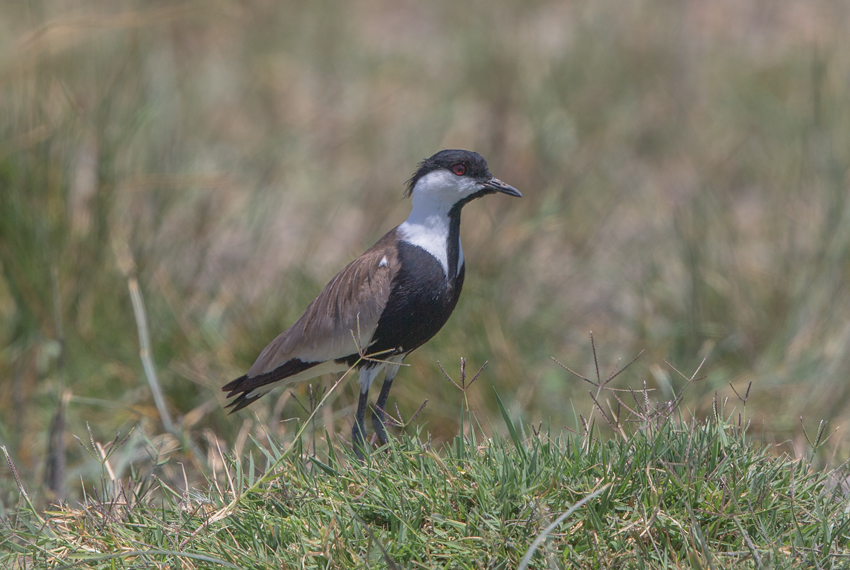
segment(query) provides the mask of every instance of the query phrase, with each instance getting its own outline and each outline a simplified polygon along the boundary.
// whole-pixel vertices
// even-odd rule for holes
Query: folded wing
[[[390,232],[361,256],[350,263],[331,280],[298,320],[266,346],[246,375],[236,379],[223,387],[230,397],[241,395],[231,405],[237,404],[233,411],[247,405],[257,398],[250,393],[258,388],[290,378],[295,382],[330,371],[327,366],[317,366],[325,362],[344,359],[364,350],[368,354],[368,348],[390,294],[396,263],[397,252]],[[316,374],[309,373],[315,368]]]

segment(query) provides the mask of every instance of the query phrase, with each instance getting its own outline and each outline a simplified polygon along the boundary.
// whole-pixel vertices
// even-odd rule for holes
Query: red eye
[[[461,164],[457,164],[453,166],[452,167],[452,171],[455,175],[460,176],[461,176],[466,172],[466,168],[465,165]]]

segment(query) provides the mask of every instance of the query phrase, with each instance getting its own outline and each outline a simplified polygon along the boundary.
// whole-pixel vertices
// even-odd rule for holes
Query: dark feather
[[[238,398],[225,407],[233,407],[231,414],[248,405],[261,396],[262,394],[250,397],[251,393],[258,388],[284,379],[309,369],[321,363],[318,362],[303,362],[297,359],[292,359],[270,372],[251,377],[244,375],[230,382],[222,387],[223,391],[228,392],[227,397],[232,398],[238,394]]]

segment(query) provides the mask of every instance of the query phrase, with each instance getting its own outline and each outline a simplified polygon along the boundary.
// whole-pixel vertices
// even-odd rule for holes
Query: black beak
[[[483,187],[489,190],[502,193],[516,197],[522,197],[522,194],[515,188],[494,177],[484,183]]]

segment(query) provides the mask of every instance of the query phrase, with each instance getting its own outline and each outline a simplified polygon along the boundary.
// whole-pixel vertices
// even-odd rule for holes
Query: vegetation
[[[514,491],[530,528],[509,560],[512,565],[548,521],[608,482],[612,485],[573,514],[540,546],[547,556],[580,556],[578,530],[611,523],[611,566],[670,535],[669,563],[757,564],[753,549],[730,537],[741,523],[765,563],[839,564],[833,554],[845,548],[840,516],[827,533],[827,493],[798,493],[805,472],[814,486],[850,455],[841,430],[826,445],[810,446],[821,419],[842,427],[850,417],[850,190],[850,20],[846,4],[832,0],[675,3],[656,0],[499,1],[392,3],[186,1],[177,5],[137,0],[58,2],[35,0],[0,4],[0,439],[21,481],[0,469],[0,515],[25,549],[48,505],[64,501],[61,518],[91,526],[100,506],[125,501],[112,525],[116,553],[134,540],[172,551],[171,536],[197,529],[213,510],[240,496],[220,530],[258,505],[265,514],[282,480],[297,489],[313,476],[341,521],[346,504],[364,522],[335,527],[367,542],[342,542],[356,564],[380,553],[380,543],[400,565],[416,560],[390,537],[391,525],[345,494],[342,482],[401,477],[407,461],[422,462],[423,478],[467,469],[481,481],[456,477],[451,484],[485,484],[489,456],[523,467],[538,449],[537,475],[551,477],[559,459],[584,449],[595,480],[579,478],[574,487]],[[334,273],[407,215],[401,189],[417,161],[443,147],[471,148],[486,156],[495,174],[523,191],[523,200],[489,200],[466,208],[462,232],[468,268],[466,290],[447,328],[406,362],[391,396],[410,424],[394,447],[364,468],[349,468],[339,446],[356,403],[354,384],[330,378],[268,396],[235,416],[225,416],[220,385],[244,372],[264,345],[294,319]],[[703,485],[684,497],[639,495],[689,530],[676,535],[661,514],[643,527],[653,542],[623,543],[635,513],[586,522],[589,515],[626,504],[626,481],[608,476],[594,452],[635,474],[624,453],[647,458],[635,486],[659,473],[690,468],[659,449],[639,451],[659,439],[701,441],[698,430],[741,443],[740,464],[774,469],[782,503],[774,509],[778,527],[760,527],[760,510],[722,518]],[[609,363],[644,350],[643,367],[628,380],[662,400],[674,400],[685,382],[665,362],[693,371],[704,358],[707,378],[686,390],[675,422],[625,435],[600,417],[591,438],[573,411],[586,403],[585,384],[551,361],[582,362],[591,329]],[[438,367],[462,358],[491,363],[464,397],[481,423],[460,422],[455,389]],[[258,475],[241,461],[301,441],[262,487],[241,495],[240,484]],[[711,404],[744,397],[749,383],[752,448]],[[232,561],[250,547],[236,536],[226,552],[208,545],[213,533],[199,532],[184,548]],[[510,438],[495,392],[518,425],[549,425],[545,436]],[[45,559],[70,536],[52,522],[39,543]],[[423,526],[408,532],[410,542],[437,531]],[[313,452],[342,477],[324,477]],[[153,516],[170,521],[153,540]],[[240,483],[224,484],[226,473],[244,473]],[[21,489],[27,489],[34,508],[21,507]],[[564,424],[575,425],[579,435],[560,435]],[[119,432],[124,445],[102,447]],[[129,480],[123,495],[107,486]],[[622,374],[607,386],[627,389]],[[593,377],[590,361],[576,372]],[[422,503],[440,514],[446,504]],[[515,479],[532,481],[533,468]]]
[[[88,451],[102,465],[101,487],[76,506],[58,508],[42,514],[29,503],[7,520],[0,558],[6,567],[88,568],[187,567],[267,568],[272,567],[333,568],[404,567],[451,568],[823,568],[844,567],[850,559],[850,522],[844,491],[833,478],[837,474],[813,471],[809,462],[776,455],[748,438],[741,414],[724,419],[720,409],[705,422],[685,421],[676,408],[678,400],[652,406],[648,390],[619,398],[612,392],[623,417],[597,409],[617,435],[601,440],[591,424],[587,431],[554,435],[546,428],[526,434],[522,424],[515,424],[497,396],[509,437],[480,438],[478,428],[437,450],[420,436],[403,436],[360,463],[346,447],[327,445],[325,454],[310,453],[300,429],[292,442],[255,441],[241,457],[220,455],[222,469],[201,489],[169,487],[157,475],[166,463],[159,463],[153,477],[115,478],[110,463],[121,446],[117,439],[105,448],[92,439]],[[596,382],[597,395],[608,390],[604,382]],[[821,445],[822,430],[812,445]]]

